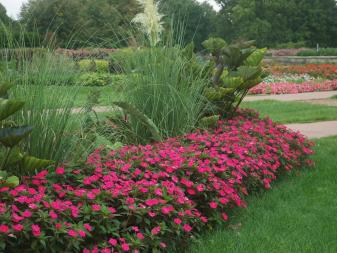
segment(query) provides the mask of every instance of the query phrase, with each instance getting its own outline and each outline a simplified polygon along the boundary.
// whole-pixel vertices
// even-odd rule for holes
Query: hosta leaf
[[[18,177],[16,176],[11,176],[7,178],[6,178],[3,184],[4,186],[11,187],[15,187],[19,185],[20,183],[20,181]]]
[[[5,119],[13,114],[22,108],[24,104],[24,102],[22,102],[14,100],[5,99],[1,98],[0,101],[0,121]]]
[[[0,87],[0,98],[5,98],[7,97],[7,93],[10,88],[12,88],[13,85],[8,83],[4,83],[6,84],[1,84]]]
[[[130,104],[123,102],[114,102],[114,104],[121,108],[127,113],[133,117],[138,120],[145,126],[146,126],[151,133],[154,140],[157,141],[162,141],[162,138],[160,132],[158,128],[151,119],[146,116],[146,115]]]
[[[22,140],[30,134],[33,128],[29,126],[21,126],[23,127],[18,127],[4,128],[0,129],[0,141],[4,146],[9,147],[13,147],[15,146]]]
[[[32,170],[36,169],[36,170],[47,167],[48,166],[54,162],[50,160],[39,159],[35,157],[29,156],[25,156],[23,159],[23,165],[24,169],[28,170]]]

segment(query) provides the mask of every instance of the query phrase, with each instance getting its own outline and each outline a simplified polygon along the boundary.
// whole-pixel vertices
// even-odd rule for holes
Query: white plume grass
[[[133,18],[132,22],[140,25],[140,28],[145,34],[148,38],[151,46],[155,46],[160,42],[161,38],[161,33],[164,31],[162,19],[165,16],[159,13],[159,2],[155,2],[155,0],[137,0],[140,5],[144,8],[144,12],[138,14]]]

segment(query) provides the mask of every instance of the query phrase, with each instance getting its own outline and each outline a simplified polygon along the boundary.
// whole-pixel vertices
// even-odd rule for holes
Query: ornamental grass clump
[[[219,121],[215,128],[207,131],[199,131],[152,145],[126,146],[117,151],[105,150],[97,150],[89,156],[86,163],[78,167],[62,166],[50,171],[42,171],[34,176],[25,178],[21,185],[14,188],[0,187],[0,251],[9,252],[139,252],[170,252],[174,250],[182,251],[181,243],[189,239],[216,221],[227,221],[231,209],[246,206],[245,196],[259,188],[270,188],[272,183],[282,174],[312,164],[308,157],[312,152],[311,148],[312,144],[303,136],[274,123],[269,119],[260,120],[257,116],[251,113],[241,113],[228,121]]]

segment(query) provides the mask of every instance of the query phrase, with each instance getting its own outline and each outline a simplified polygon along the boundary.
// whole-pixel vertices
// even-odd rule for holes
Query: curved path
[[[304,135],[311,139],[318,138],[333,136],[337,135],[337,121],[327,121],[323,122],[308,123],[300,124],[291,124],[285,125],[289,128],[295,131],[298,131]]]
[[[311,139],[327,137],[337,135],[337,121],[325,121],[323,122],[308,123],[298,124],[291,124],[285,125],[289,128],[295,131],[299,131],[304,135]],[[311,100],[326,99],[330,98],[333,96],[337,95],[337,91],[329,91],[327,92],[316,92],[306,93],[292,94],[272,95],[268,95],[248,96],[243,100],[248,101],[271,100],[285,101],[303,101],[303,102]],[[110,112],[116,110],[116,108],[107,106],[99,106],[94,108],[95,111],[99,113],[106,112]],[[73,113],[77,113],[81,112],[81,109],[75,107],[72,111]]]
[[[312,92],[304,93],[290,94],[270,95],[255,95],[253,96],[251,95],[244,98],[244,101],[254,101],[267,100],[288,101],[301,101],[310,100],[323,99],[327,99],[337,95],[337,91],[324,91],[322,92]]]

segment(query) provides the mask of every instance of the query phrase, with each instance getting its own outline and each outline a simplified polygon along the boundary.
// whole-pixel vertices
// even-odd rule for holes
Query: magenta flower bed
[[[181,242],[216,221],[228,219],[228,212],[235,207],[246,207],[244,196],[259,188],[269,188],[281,173],[304,167],[311,164],[308,155],[312,154],[312,144],[301,135],[288,130],[283,126],[275,124],[269,119],[260,120],[256,115],[239,115],[229,122],[219,122],[217,129],[206,132],[198,132],[175,138],[154,145],[140,146],[128,146],[119,151],[98,150],[89,157],[85,165],[78,167],[60,167],[53,171],[43,171],[31,178],[26,178],[24,183],[14,189],[0,188],[0,251],[11,252],[147,252],[150,248],[162,251],[175,247],[175,242]]]
[[[256,86],[249,91],[250,94],[292,94],[309,92],[326,91],[330,91],[337,90],[337,80],[333,80],[331,81],[325,81],[321,83],[310,82],[300,83],[302,84],[296,83],[262,83]]]

